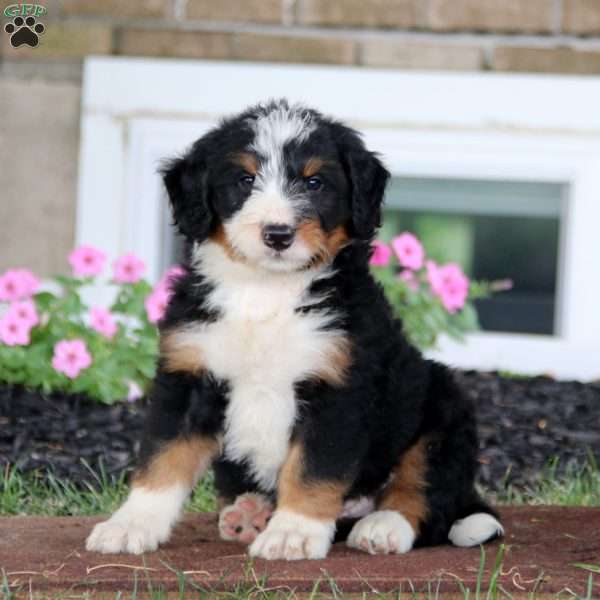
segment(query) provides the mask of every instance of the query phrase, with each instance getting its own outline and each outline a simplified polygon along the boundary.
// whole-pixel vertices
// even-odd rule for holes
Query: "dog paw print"
[[[44,33],[45,29],[44,24],[36,22],[35,17],[31,16],[25,18],[18,16],[4,26],[4,30],[10,35],[10,42],[12,46],[16,48],[24,44],[35,48],[39,42],[39,36]]]

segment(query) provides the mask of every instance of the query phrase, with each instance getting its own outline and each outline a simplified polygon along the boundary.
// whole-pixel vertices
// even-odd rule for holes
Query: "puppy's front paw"
[[[267,527],[250,546],[249,551],[250,555],[270,560],[282,559],[289,560],[312,559],[324,559],[329,550],[335,530],[335,523],[331,521],[322,521],[303,516],[288,510],[277,510]]]
[[[169,532],[160,531],[147,522],[142,522],[134,518],[127,520],[115,515],[110,519],[95,526],[86,542],[86,550],[108,554],[119,553],[123,552],[137,554],[156,550],[161,542],[166,541]]]
[[[186,496],[186,492],[183,488],[173,487],[165,490],[153,491],[142,489],[134,489],[122,507],[108,520],[96,525],[87,539],[86,544],[86,549],[107,554],[123,552],[137,554],[156,550],[159,544],[168,540],[173,526],[177,519]]]
[[[396,511],[384,510],[374,512],[363,518],[354,525],[347,540],[347,545],[354,548],[365,551],[371,554],[406,553],[412,548],[415,538],[415,532],[410,524],[403,515]]]

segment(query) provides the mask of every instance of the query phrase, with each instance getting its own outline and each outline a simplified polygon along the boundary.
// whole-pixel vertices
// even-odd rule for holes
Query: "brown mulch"
[[[9,585],[24,592],[50,590],[68,590],[78,594],[88,591],[132,592],[137,581],[137,589],[144,592],[153,589],[179,590],[180,581],[176,571],[185,571],[186,590],[191,591],[196,586],[205,590],[232,589],[242,581],[252,587],[258,580],[271,589],[281,587],[299,592],[312,590],[317,580],[321,580],[320,591],[330,593],[333,580],[341,592],[430,590],[450,593],[459,592],[458,578],[474,595],[480,561],[480,548],[463,549],[445,546],[415,550],[405,555],[370,556],[337,543],[326,560],[297,562],[249,560],[243,546],[218,540],[215,514],[189,514],[178,527],[171,541],[157,552],[143,556],[103,555],[85,552],[83,541],[98,518],[0,517],[0,563]],[[573,566],[575,562],[600,565],[600,508],[511,507],[500,510],[508,533],[505,539],[485,546],[487,558],[482,588],[487,589],[491,571],[501,543],[508,545],[499,580],[501,587],[515,597],[535,590],[543,594],[555,594],[566,588],[584,597],[590,572]],[[600,598],[600,575],[596,575],[591,598]]]
[[[508,483],[520,489],[534,486],[540,472],[550,459],[559,459],[558,475],[570,464],[583,464],[590,455],[600,462],[600,383],[557,381],[548,377],[508,378],[496,373],[458,371],[457,377],[464,390],[473,400],[478,412],[480,444],[480,467],[479,480],[487,489],[501,491]],[[78,395],[49,394],[0,384],[0,469],[13,464],[23,473],[36,471],[42,475],[50,471],[60,478],[78,484],[95,483],[86,464],[97,472],[102,468],[112,477],[130,470],[134,462],[142,432],[145,407],[143,401],[134,405],[122,402],[108,407]]]

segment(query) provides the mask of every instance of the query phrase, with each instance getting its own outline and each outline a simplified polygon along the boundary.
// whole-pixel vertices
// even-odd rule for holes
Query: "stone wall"
[[[64,255],[73,243],[81,61],[86,54],[104,54],[208,59],[318,63],[379,67],[465,71],[501,71],[600,75],[600,0],[127,0],[50,0],[45,3],[49,13],[41,19],[46,28],[38,48],[12,48],[3,30],[0,69],[0,219],[13,225],[11,232],[0,237],[0,270],[18,262],[44,274],[64,269]]]

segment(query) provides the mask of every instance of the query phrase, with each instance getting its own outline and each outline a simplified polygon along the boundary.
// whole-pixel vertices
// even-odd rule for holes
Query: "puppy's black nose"
[[[264,226],[262,232],[263,240],[266,245],[274,250],[281,251],[290,247],[293,242],[295,232],[290,226],[283,224],[270,224]]]

